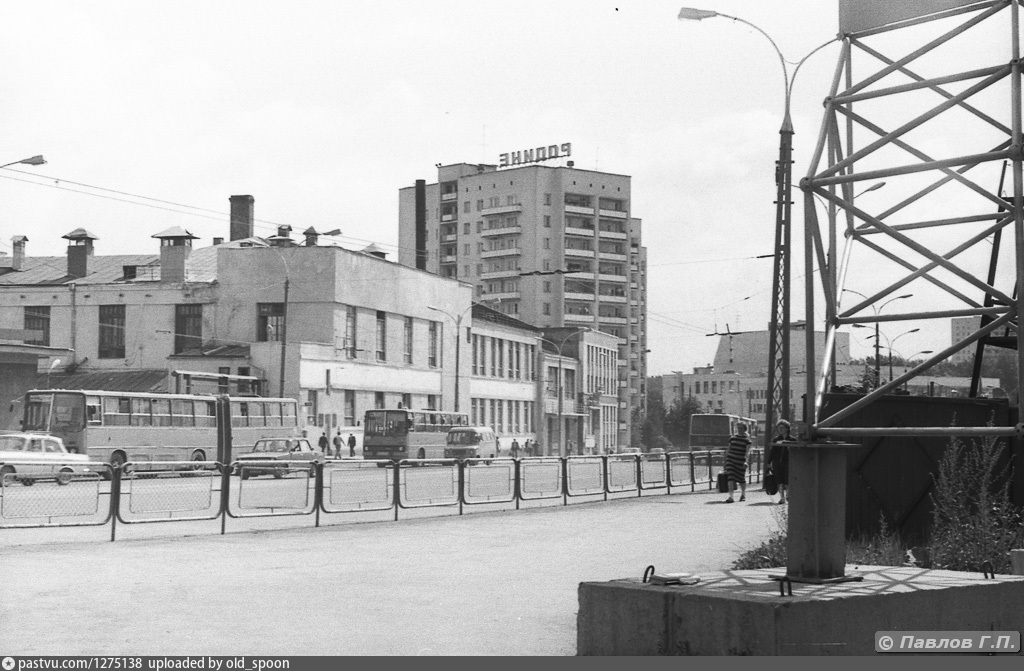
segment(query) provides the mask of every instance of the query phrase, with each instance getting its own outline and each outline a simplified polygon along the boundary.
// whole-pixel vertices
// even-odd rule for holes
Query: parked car
[[[276,478],[280,478],[290,470],[294,470],[297,466],[279,462],[309,462],[308,470],[310,475],[315,474],[315,464],[324,462],[324,454],[312,448],[308,440],[301,438],[275,438],[258,440],[252,450],[235,456],[235,460],[240,463],[240,477],[244,480],[256,475],[271,475]]]
[[[23,486],[31,486],[38,480],[54,480],[60,485],[66,485],[78,475],[83,475],[94,471],[86,455],[69,453],[61,438],[45,434],[25,433],[9,433],[0,436],[0,485],[7,486],[14,480],[19,480]]]

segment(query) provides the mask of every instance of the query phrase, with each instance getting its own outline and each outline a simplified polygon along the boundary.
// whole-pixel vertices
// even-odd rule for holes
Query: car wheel
[[[62,486],[66,485],[70,483],[73,477],[73,469],[65,467],[60,470],[56,477],[57,484]]]
[[[243,467],[240,467],[240,476],[241,480],[248,480],[250,476],[249,470]]]
[[[273,476],[275,479],[279,479],[283,478],[283,474],[280,470],[277,470],[273,471]]]
[[[24,476],[21,480],[21,484],[26,487],[29,487],[35,484],[35,479],[31,478],[24,478]]]

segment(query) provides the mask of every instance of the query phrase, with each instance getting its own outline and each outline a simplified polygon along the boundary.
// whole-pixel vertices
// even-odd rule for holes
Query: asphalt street
[[[728,568],[741,551],[757,544],[775,528],[778,508],[754,485],[746,504],[727,506],[718,493],[630,496],[562,506],[560,501],[515,510],[513,505],[479,507],[460,517],[452,508],[407,511],[395,522],[390,511],[322,516],[322,526],[314,527],[309,516],[229,520],[228,533],[221,536],[218,521],[120,525],[115,543],[107,527],[0,530],[0,542],[6,598],[0,601],[0,655],[575,655],[578,583],[640,576],[650,563],[660,571],[712,572]]]

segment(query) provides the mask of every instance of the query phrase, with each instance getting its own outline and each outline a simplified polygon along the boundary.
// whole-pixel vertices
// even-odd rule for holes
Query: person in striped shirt
[[[751,442],[747,435],[748,428],[745,423],[739,423],[737,427],[737,434],[730,437],[729,445],[726,454],[725,469],[728,479],[729,497],[724,503],[734,503],[733,494],[738,483],[741,491],[740,501],[745,501],[747,454]]]

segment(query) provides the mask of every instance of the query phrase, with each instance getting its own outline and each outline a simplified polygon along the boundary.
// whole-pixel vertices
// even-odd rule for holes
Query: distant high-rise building
[[[619,357],[619,445],[630,445],[630,421],[632,410],[646,407],[646,250],[641,244],[641,220],[631,216],[630,176],[556,166],[520,163],[506,167],[462,163],[438,167],[437,183],[427,184],[425,179],[399,191],[399,263],[473,284],[475,300],[522,321],[541,327],[585,327],[621,338]]]
[[[975,333],[980,327],[981,316],[970,316],[968,317],[958,317],[952,318],[950,323],[951,331],[951,343],[956,343],[961,341]],[[973,360],[975,349],[974,347],[968,347],[958,351],[949,357],[949,361],[953,363],[961,363]]]

